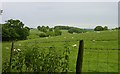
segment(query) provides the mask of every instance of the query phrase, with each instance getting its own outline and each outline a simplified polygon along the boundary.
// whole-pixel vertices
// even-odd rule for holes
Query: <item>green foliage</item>
[[[43,37],[54,36],[58,36],[62,34],[62,33],[58,28],[52,29],[54,28],[49,28],[49,26],[44,27],[46,26],[39,27],[41,26],[38,26],[37,29],[42,32],[44,33],[40,33],[39,36],[39,37]]]
[[[104,26],[104,30],[108,30],[108,27],[106,26]]]
[[[48,25],[47,27],[43,26],[42,27],[38,26],[37,28],[38,30],[46,33],[49,29]]]
[[[87,31],[79,28],[72,28],[67,31],[70,33],[83,33]]]
[[[2,66],[2,72],[9,72],[9,62],[7,61],[3,63]]]
[[[49,36],[45,33],[41,33],[40,32],[39,37],[47,37]]]
[[[48,51],[41,49],[36,46],[31,47],[33,48],[27,47],[27,50],[21,52],[17,52],[13,51],[14,53],[12,58],[12,62],[10,67],[9,62],[4,62],[2,72],[9,72],[9,67],[11,68],[10,71],[11,72],[68,72],[69,70],[68,66],[69,60],[68,62],[69,58],[69,54],[70,52],[68,46],[65,46],[65,50],[63,54],[63,55],[59,53],[57,53],[59,52],[55,50],[57,49],[53,46],[47,49]],[[40,50],[42,51],[39,51]]]
[[[28,34],[29,36],[29,30],[31,30],[27,27],[24,27],[24,25],[21,21],[20,23],[20,20],[15,20],[11,19],[5,22],[7,23],[3,24],[2,25],[2,39],[3,41],[14,40],[18,39],[19,40],[27,39]]]
[[[42,28],[39,26],[36,28],[39,30]]]
[[[55,36],[55,33],[52,31],[50,31],[46,33],[48,37],[49,36]]]
[[[103,31],[105,29],[101,26],[98,26],[93,30],[98,31]]]
[[[103,26],[96,26],[94,29],[94,31],[99,31],[108,30],[108,27],[107,26],[101,27]]]
[[[58,36],[62,34],[62,33],[59,29],[55,29],[54,32],[55,32],[55,36]]]
[[[26,26],[24,27],[28,30],[30,30],[30,28]]]
[[[66,41],[65,47],[64,45],[65,51],[63,53],[64,61],[62,62],[63,64],[63,68],[64,68],[62,72],[68,72],[69,70],[69,64],[68,64],[70,59],[69,58],[70,52],[70,48],[67,46],[69,46],[67,42]]]
[[[72,28],[73,28],[75,27],[63,26],[55,26],[54,29],[57,29],[55,28],[62,30],[68,30]]]

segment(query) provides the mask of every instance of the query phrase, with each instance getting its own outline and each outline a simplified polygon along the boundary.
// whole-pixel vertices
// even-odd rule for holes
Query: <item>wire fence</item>
[[[120,49],[116,48],[92,48],[84,47],[83,58],[83,63],[82,72],[118,72],[118,52]],[[29,44],[36,44],[40,43],[40,44],[44,43],[42,44],[47,43],[57,43],[62,42],[60,43],[67,42],[77,42],[80,40],[67,40],[65,41],[39,41],[41,42],[36,41],[30,42],[26,42]],[[52,46],[39,46],[39,48],[49,48]],[[64,46],[62,46],[56,46],[56,48],[60,48]],[[73,49],[79,49],[77,48],[79,47],[75,48]],[[73,54],[72,56],[74,56]],[[77,50],[76,51],[77,53]]]
[[[86,49],[84,49],[84,63],[85,67],[84,65],[85,69],[87,66],[87,71],[90,72],[118,72],[118,49],[110,49],[96,48],[98,49],[94,48],[89,48],[91,49],[88,48]]]

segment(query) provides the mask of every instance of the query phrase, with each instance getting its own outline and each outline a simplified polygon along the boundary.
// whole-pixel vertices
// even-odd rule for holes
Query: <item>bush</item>
[[[55,31],[55,36],[58,36],[62,34],[62,33],[59,29],[55,29],[54,33]]]
[[[39,37],[47,37],[49,36],[45,33],[41,33],[40,32]]]
[[[55,36],[55,33],[52,31],[50,31],[46,33],[48,37],[49,36]]]

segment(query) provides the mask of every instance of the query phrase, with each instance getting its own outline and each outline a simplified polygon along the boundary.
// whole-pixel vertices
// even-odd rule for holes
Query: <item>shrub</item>
[[[62,34],[62,32],[58,29],[56,29],[54,30],[55,36],[58,36]]]
[[[67,31],[70,33],[82,33],[87,32],[85,30],[78,28],[72,28]]]
[[[39,37],[47,37],[49,36],[45,33],[41,33],[40,32]]]
[[[68,66],[69,60],[69,56],[70,52],[68,46],[65,45],[65,50],[62,55],[61,53],[60,55],[60,51],[59,53],[54,46],[51,47],[47,49],[47,51],[44,49],[40,49],[36,46],[31,47],[27,47],[27,50],[19,52],[12,57],[12,61],[11,66],[10,65],[9,67],[9,62],[5,62],[5,64],[3,64],[2,72],[10,72],[8,71],[15,72],[68,72],[69,70]],[[11,71],[9,68],[11,67]]]
[[[49,36],[55,36],[55,33],[52,31],[50,31],[46,33],[48,37]]]

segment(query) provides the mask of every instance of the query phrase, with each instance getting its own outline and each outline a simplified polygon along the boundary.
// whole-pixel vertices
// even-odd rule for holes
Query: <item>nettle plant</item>
[[[38,48],[40,47],[34,46],[31,48],[28,47],[28,49],[17,53],[13,55],[12,60],[11,66],[9,66],[9,62],[5,62],[3,65],[3,72],[9,72],[9,69],[7,68],[11,68],[10,71],[13,72],[68,72],[69,70],[69,56],[70,52],[69,45],[66,43],[65,42],[64,51],[62,52],[58,52],[60,51],[56,50],[56,47],[52,46],[48,48],[44,49],[46,48],[40,48],[42,49]],[[7,63],[7,67],[6,65]]]
[[[63,63],[63,72],[68,72],[69,70],[69,66],[68,62],[69,64],[69,60],[70,48],[67,46],[69,46],[67,42],[64,47],[65,49],[63,53],[63,57],[64,55],[63,59],[64,59],[62,63]]]

